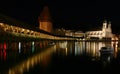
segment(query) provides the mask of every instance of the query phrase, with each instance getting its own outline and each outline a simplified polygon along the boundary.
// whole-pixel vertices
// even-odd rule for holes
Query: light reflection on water
[[[23,74],[24,71],[29,71],[30,68],[34,67],[34,65],[35,65],[41,62],[44,61],[44,64],[47,64],[45,62],[47,62],[48,63],[48,60],[50,58],[51,53],[53,53],[55,49],[55,46],[52,47],[47,49],[44,52],[41,52],[41,53],[37,54],[27,59],[21,63],[9,69],[9,71],[8,74]],[[44,60],[45,60],[45,61]],[[43,63],[42,63],[43,64]]]
[[[62,54],[61,52],[58,51],[58,53],[60,53],[60,55],[66,54],[66,56],[69,55],[75,55],[76,56],[83,55],[91,57],[91,61],[97,61],[98,60],[99,62],[100,60],[104,68],[105,67],[109,64],[110,64],[110,63],[113,58],[117,58],[118,50],[118,42],[117,41],[115,42],[63,42],[62,45],[60,44],[59,48],[62,48],[60,51],[62,50]],[[114,48],[114,53],[109,53],[101,54],[99,50],[100,50],[101,47],[105,47],[103,46],[110,46]]]
[[[70,41],[66,41],[64,42],[59,42],[55,44],[55,45],[48,48],[43,51],[32,56],[15,65],[16,66],[9,67],[8,72],[8,74],[22,74],[26,71],[30,72],[29,71],[29,69],[34,68],[35,65],[40,64],[44,65],[46,68],[49,63],[50,62],[52,53],[55,52],[60,55],[65,55],[64,57],[71,55],[77,56],[82,55],[87,55],[93,58],[90,60],[94,61],[97,60],[101,60],[103,64],[101,65],[105,66],[109,64],[112,58],[117,58],[118,48],[118,42],[78,42]],[[26,54],[30,53],[31,55],[35,52],[37,47],[40,47],[41,49],[41,44],[42,43],[38,44],[35,42],[21,43],[23,42],[19,42],[15,43],[11,43],[13,44],[7,43],[1,43],[0,46],[0,58],[4,60],[0,60],[1,61],[6,61],[6,59],[8,59],[14,56],[16,56],[22,53]],[[99,51],[101,47],[103,47],[104,46],[112,46],[115,50],[114,54],[109,54],[101,55]],[[16,53],[13,54],[8,54],[9,52],[5,50],[7,50],[9,49],[13,50],[11,51]]]
[[[100,48],[106,46],[110,46],[114,48],[115,52],[114,53],[114,57],[117,56],[118,46],[118,42],[69,42],[65,41],[67,42],[59,43],[60,44],[56,46],[58,47],[56,48],[61,49],[66,53],[64,54],[69,54],[67,55],[72,54],[77,55],[88,54],[93,57],[100,57],[100,51],[99,53]]]

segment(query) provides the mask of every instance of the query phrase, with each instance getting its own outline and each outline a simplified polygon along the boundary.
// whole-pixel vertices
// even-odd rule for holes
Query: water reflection
[[[19,42],[19,53],[21,53],[21,42]]]
[[[33,40],[32,45],[32,53],[33,53],[35,49],[34,42]]]
[[[56,46],[59,46],[56,48],[61,49],[63,49],[58,52],[60,54],[73,55],[77,56],[78,55],[86,55],[92,57],[92,61],[93,59],[96,60],[100,60],[100,59],[105,61],[106,58],[106,61],[110,61],[110,59],[114,57],[115,59],[117,57],[118,43],[117,41],[113,42],[109,41],[110,42],[73,42],[75,41],[71,42],[73,41],[69,42],[70,41],[66,42],[60,43]],[[101,47],[105,47],[103,46],[108,46],[113,47],[115,52],[112,54],[101,54],[100,51]],[[62,50],[62,54],[61,52]]]
[[[81,59],[81,56],[89,56],[92,61],[96,61],[96,60],[101,62],[103,66],[104,67],[108,66],[111,63],[112,59],[117,58],[118,54],[118,46],[119,46],[117,41],[109,42],[85,42],[81,41],[81,42],[70,41],[66,41],[58,42],[54,45],[51,46],[45,49],[42,48],[42,46],[46,43],[41,42],[37,42],[31,41],[33,42],[15,42],[9,43],[3,42],[5,43],[0,43],[0,63],[2,66],[0,67],[2,70],[2,67],[7,63],[3,63],[6,62],[13,65],[11,65],[4,71],[8,72],[8,74],[22,74],[26,71],[30,72],[30,69],[35,67],[35,65],[41,64],[43,68],[44,67],[47,67],[51,60],[53,52],[59,56],[67,57],[67,56],[71,55],[77,57],[79,56],[79,59]],[[99,52],[100,48],[105,46],[110,46],[114,48],[115,52],[112,54],[103,54]],[[13,63],[17,60],[19,61],[15,63],[15,64]],[[20,59],[20,60],[17,59],[21,58]],[[7,70],[8,68],[8,71],[6,71]],[[47,47],[47,45],[45,46]],[[84,58],[83,60],[85,60]],[[1,69],[0,71],[2,71]],[[20,61],[22,62],[19,62]]]
[[[6,58],[6,54],[7,44],[5,43],[1,43],[0,46],[0,56],[1,60],[4,60],[5,62]]]
[[[94,66],[98,68],[94,68],[97,69],[101,69],[100,70],[103,68],[104,69],[110,67],[110,66],[113,61],[114,60],[119,57],[117,57],[118,55],[118,43],[117,41],[113,42],[109,41],[110,42],[73,42],[75,41],[71,42],[69,40],[66,44],[66,42],[60,43],[56,46],[58,46],[57,49],[62,49],[58,51],[60,52],[56,52],[61,55],[60,56],[65,54],[67,55],[64,55],[69,57],[69,55],[73,55],[72,56],[71,58],[74,56],[75,56],[74,58],[78,57],[79,55],[79,58],[78,59],[84,58],[83,59],[80,61],[79,60],[77,61],[79,61],[78,66],[79,64],[80,63],[82,63],[81,61],[82,61],[84,60],[86,62],[87,59],[87,63],[84,64],[84,62],[83,64],[85,68],[86,65],[88,65],[87,67],[89,66],[88,63],[92,64],[90,63],[94,64],[90,67],[92,68],[92,66],[95,67]],[[113,47],[115,52],[113,53],[100,53],[100,51],[98,51],[102,48],[100,47],[105,47],[103,46],[108,46]],[[71,61],[75,60],[77,59],[70,59],[72,60],[68,60]],[[63,47],[61,47],[61,46],[62,43],[62,46],[65,46]],[[97,62],[97,66],[96,65]],[[113,64],[115,64],[114,62]]]
[[[69,41],[65,41],[67,42],[62,42],[58,44],[57,45],[57,49],[63,49],[59,51],[62,52],[60,51],[64,52],[60,54],[64,54],[64,53],[68,55],[72,54],[73,56],[73,54],[76,55],[81,55],[85,54],[90,56],[93,57],[100,57],[101,55],[99,51],[101,48],[102,47],[108,46],[113,47],[115,52],[114,53],[114,57],[117,56],[118,44],[118,42],[114,41],[116,42],[110,42],[112,41],[106,42],[79,42]]]
[[[47,61],[51,59],[50,58],[51,53],[53,53],[55,49],[54,50],[55,46],[52,47],[45,50],[47,51],[42,52],[31,57],[27,59],[21,63],[17,65],[14,67],[10,68],[8,74],[23,74],[23,72],[28,71],[29,71],[29,69],[33,67],[39,63],[42,62],[42,65],[46,66],[46,64],[50,63]]]

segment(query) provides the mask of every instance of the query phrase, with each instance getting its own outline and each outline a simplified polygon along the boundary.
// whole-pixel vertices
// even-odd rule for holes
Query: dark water
[[[68,73],[77,74],[93,73],[91,74],[106,73],[111,73],[115,74],[116,73],[120,73],[120,64],[119,47],[119,43],[118,41],[114,42],[77,42],[69,41],[65,41],[63,42],[58,42],[53,45],[47,45],[43,46],[40,42],[19,42],[5,43],[5,42],[0,44],[0,74],[59,74],[57,73],[62,74]],[[102,46],[110,46],[114,48],[114,53],[109,53],[101,54],[99,51]]]

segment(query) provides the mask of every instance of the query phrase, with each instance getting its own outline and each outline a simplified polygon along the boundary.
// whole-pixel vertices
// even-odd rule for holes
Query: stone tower
[[[47,32],[52,33],[53,25],[52,24],[52,20],[50,15],[49,8],[46,6],[45,6],[42,11],[39,17],[38,16],[39,25],[39,29],[43,30]]]

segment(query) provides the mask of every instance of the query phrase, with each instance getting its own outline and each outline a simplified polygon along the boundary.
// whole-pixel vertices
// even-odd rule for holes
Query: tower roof
[[[48,6],[45,6],[43,9],[43,10],[40,15],[39,17],[39,21],[51,21],[52,20],[50,14],[50,12]]]

